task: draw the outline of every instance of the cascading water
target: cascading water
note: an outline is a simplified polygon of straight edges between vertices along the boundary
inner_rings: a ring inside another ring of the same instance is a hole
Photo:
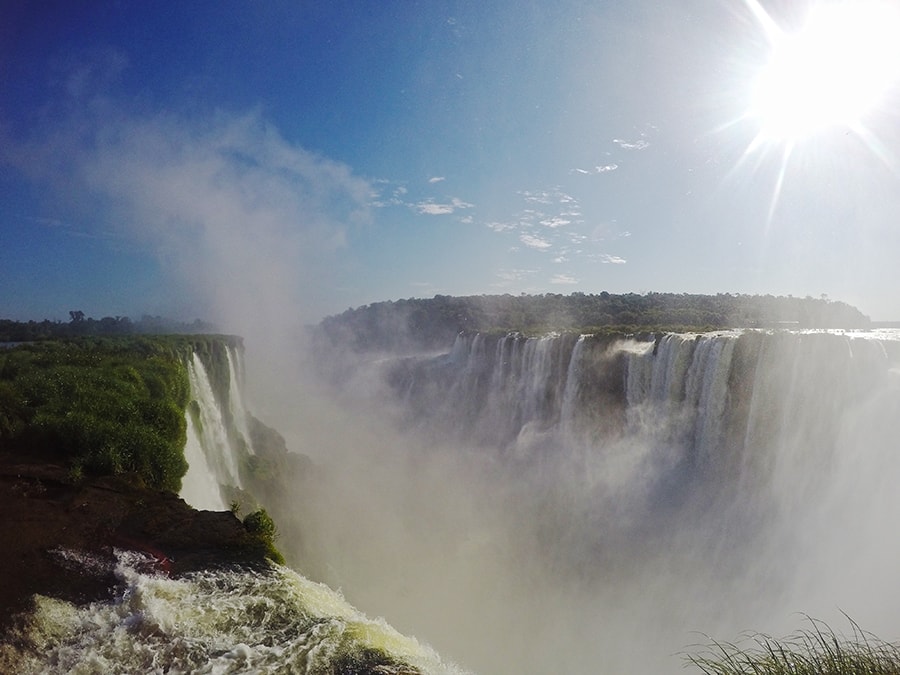
[[[227,386],[216,391],[201,357],[195,352],[187,364],[192,400],[187,411],[187,438],[185,454],[189,467],[183,481],[181,496],[194,507],[221,510],[229,508],[221,494],[220,485],[242,487],[240,468],[242,460],[253,453],[248,426],[249,415],[244,405],[240,382],[240,356],[234,348],[230,347],[224,353],[224,363],[217,365],[227,373]]]
[[[380,360],[384,377],[403,404],[399,422],[406,431],[416,477],[424,474],[422,454],[445,454],[434,462],[448,487],[430,483],[429,499],[460,509],[453,484],[478,505],[470,519],[462,515],[456,528],[467,533],[455,549],[446,536],[435,555],[418,568],[413,553],[396,563],[398,574],[439,584],[451,571],[431,576],[427,565],[463,570],[460,595],[517,634],[544,634],[546,639],[523,643],[511,635],[499,636],[473,616],[471,631],[454,643],[458,630],[431,619],[426,606],[409,610],[410,600],[398,604],[425,625],[421,633],[457,659],[478,652],[471,665],[485,672],[679,672],[677,656],[701,631],[727,640],[752,628],[777,634],[797,628],[799,611],[841,623],[841,610],[885,639],[895,639],[900,621],[892,569],[900,568],[900,549],[886,536],[900,517],[900,500],[892,484],[900,474],[900,334],[894,332],[736,331],[639,337],[557,335],[544,337],[460,335],[447,355]],[[495,545],[478,557],[483,581],[505,600],[490,605],[481,584],[465,577],[474,533]],[[338,554],[355,525],[315,542],[325,556]],[[346,589],[355,588],[353,565],[345,562],[336,575]],[[400,592],[388,579],[361,572],[355,577]],[[428,536],[428,525],[413,526],[405,545]],[[494,644],[479,646],[478,633],[491,634]],[[397,498],[404,510],[414,497]],[[380,601],[391,607],[387,589]]]
[[[371,619],[350,605],[340,593],[278,564],[216,567],[171,577],[168,559],[130,551],[115,551],[116,564],[107,557],[59,548],[53,554],[91,577],[115,577],[111,598],[81,605],[36,594],[28,620],[16,629],[14,638],[0,642],[0,671],[26,674],[81,673],[88,675],[118,672],[237,674],[306,673],[316,675],[339,673],[464,675],[466,671],[442,659],[430,647],[396,631],[383,618]],[[239,354],[231,347],[202,355],[195,352],[187,363],[192,398],[186,415],[187,437],[184,455],[191,466],[183,482],[182,497],[195,507],[226,511],[221,486],[240,487],[240,462],[250,454],[250,416],[243,403]]]
[[[461,669],[443,662],[430,648],[402,635],[381,620],[371,620],[347,604],[340,594],[282,567],[264,571],[212,570],[173,579],[152,572],[153,559],[135,553],[119,552],[115,573],[122,587],[114,602],[98,602],[82,606],[38,596],[30,631],[19,646],[0,647],[0,657],[10,657],[9,651],[25,647],[15,662],[19,675],[134,673],[253,673],[258,674],[303,673],[323,675],[334,673],[396,673],[409,672],[462,675]],[[366,666],[367,650],[386,651],[397,663]],[[98,566],[104,563],[87,559],[82,564]]]
[[[345,372],[380,373],[402,404],[399,419],[380,386],[367,406],[360,406],[362,387],[340,402],[347,424],[328,426],[334,463],[285,498],[304,501],[296,529],[287,529],[278,545],[289,548],[296,537],[314,578],[343,589],[354,605],[434,644],[442,654],[482,673],[684,673],[678,656],[703,632],[727,640],[753,628],[777,635],[797,628],[799,611],[837,622],[842,611],[886,640],[896,639],[900,616],[894,582],[900,554],[890,535],[900,518],[896,480],[900,473],[900,333],[759,332],[751,331],[636,338],[596,336],[460,336],[447,355],[380,359],[376,369],[345,368]],[[119,574],[125,593],[114,603],[80,607],[41,600],[31,672],[63,672],[76,654],[88,655],[95,673],[118,661],[151,671],[167,663],[198,672],[327,672],[341,653],[366,653],[359,635],[396,650],[424,673],[457,672],[346,606],[315,609],[320,587],[279,568],[270,574],[218,572],[175,580],[153,575],[123,558]],[[189,367],[193,399],[186,453],[192,467],[183,489],[203,495],[239,476],[241,454],[253,451],[240,427],[240,361],[234,358],[215,371],[195,356]]]

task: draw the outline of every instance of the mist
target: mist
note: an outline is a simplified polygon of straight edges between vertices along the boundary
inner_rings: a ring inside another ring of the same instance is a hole
[[[281,505],[279,546],[298,571],[341,590],[353,605],[434,646],[442,656],[476,672],[681,672],[681,652],[707,635],[730,641],[747,629],[781,635],[799,626],[802,611],[842,628],[842,612],[886,640],[894,639],[899,615],[893,576],[900,563],[900,549],[890,537],[900,513],[892,478],[898,475],[898,371],[862,369],[859,381],[826,365],[849,363],[812,341],[774,345],[748,377],[764,392],[748,403],[768,436],[747,441],[747,448],[769,451],[713,459],[702,482],[679,473],[685,443],[666,444],[692,410],[649,400],[629,407],[628,430],[597,441],[564,430],[530,425],[499,448],[447,429],[463,426],[451,401],[415,421],[382,376],[393,355],[367,359],[340,353],[329,355],[345,377],[337,386],[320,354],[311,352],[303,326],[321,319],[329,286],[338,282],[330,254],[346,245],[348,230],[367,227],[371,181],[287,141],[257,113],[192,116],[130,114],[100,99],[51,135],[38,133],[7,152],[7,160],[68,193],[84,190],[86,208],[101,201],[116,217],[94,225],[91,234],[125,241],[154,255],[168,276],[168,307],[210,320],[245,339],[248,408],[284,435],[289,449],[312,457],[316,473],[300,480],[292,503]],[[42,162],[57,153],[67,157],[61,165]],[[617,347],[643,355],[646,344]]]

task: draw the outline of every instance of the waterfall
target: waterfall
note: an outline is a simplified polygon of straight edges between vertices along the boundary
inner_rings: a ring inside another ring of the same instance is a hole
[[[302,495],[309,512],[296,532],[315,555],[316,578],[343,588],[355,602],[428,639],[443,652],[484,672],[681,672],[678,656],[700,631],[728,640],[754,627],[778,636],[797,627],[799,611],[842,625],[839,609],[876,634],[894,640],[900,615],[893,589],[900,552],[889,536],[900,516],[895,482],[900,472],[900,332],[746,331],[638,336],[460,334],[446,353],[363,360],[356,354],[353,397],[339,398],[352,441],[336,458],[332,476],[322,471]],[[205,374],[192,363],[193,421],[209,403],[235,438],[239,436],[241,363],[235,354],[232,363],[215,371],[204,359]],[[199,439],[185,450],[214,475],[231,465],[206,453],[199,423],[188,430]],[[221,442],[237,467],[251,447],[225,439]],[[204,379],[215,395],[204,399]]]
[[[229,377],[228,398],[228,403],[230,414],[237,436],[245,441],[245,445],[249,453],[253,455],[253,451],[248,428],[248,412],[244,404],[243,391],[243,370],[240,352],[236,348],[229,346],[226,353]]]
[[[666,334],[653,340],[553,334],[539,337],[460,335],[448,356],[420,360],[395,380],[407,394],[410,425],[439,429],[450,438],[546,460],[547,453],[593,465],[595,473],[609,472],[603,463],[628,456],[632,473],[647,485],[649,502],[671,504],[687,498],[706,480],[706,495],[730,493],[735,500],[762,485],[773,494],[771,508],[792,509],[801,493],[815,489],[813,478],[834,464],[845,417],[867,399],[896,385],[899,337],[893,333],[783,332],[732,331],[703,334]]]
[[[185,455],[189,468],[183,480],[181,495],[193,507],[223,510],[228,508],[219,486],[242,487],[241,474],[241,462],[253,452],[248,426],[249,414],[244,404],[241,386],[241,364],[239,352],[230,346],[207,365],[226,375],[228,381],[215,388],[209,374],[209,369],[199,354],[193,353],[187,364],[191,395],[192,399],[186,412],[187,432]]]
[[[189,412],[186,416],[187,426],[185,456],[189,468],[182,481],[182,487],[180,495],[185,501],[196,509],[217,510],[226,510],[228,506],[222,497],[215,468],[208,459],[203,447],[203,443],[192,416]]]

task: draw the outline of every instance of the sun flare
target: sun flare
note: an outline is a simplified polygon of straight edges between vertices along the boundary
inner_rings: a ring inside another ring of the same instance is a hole
[[[864,116],[875,107],[900,76],[900,11],[895,4],[874,1],[854,0],[813,6],[799,31],[787,33],[777,28],[771,20],[766,21],[771,45],[770,57],[752,84],[751,116],[759,122],[761,139],[792,143],[809,137],[824,129],[836,126],[857,127]]]

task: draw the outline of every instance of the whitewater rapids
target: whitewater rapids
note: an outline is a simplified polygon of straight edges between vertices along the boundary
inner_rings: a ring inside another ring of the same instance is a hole
[[[350,606],[338,592],[302,577],[286,567],[273,566],[268,570],[219,570],[194,573],[175,580],[153,570],[153,559],[137,553],[120,551],[114,572],[121,585],[113,600],[81,606],[37,595],[36,608],[20,638],[0,648],[0,663],[14,663],[19,675],[138,673],[220,675],[243,673],[265,674],[298,673],[324,675],[336,672],[424,673],[462,675],[463,671],[445,663],[429,647],[400,634],[381,619],[370,619]],[[368,649],[382,650],[404,665],[380,666],[376,671],[362,668]],[[68,551],[66,557],[88,567],[103,563]]]

